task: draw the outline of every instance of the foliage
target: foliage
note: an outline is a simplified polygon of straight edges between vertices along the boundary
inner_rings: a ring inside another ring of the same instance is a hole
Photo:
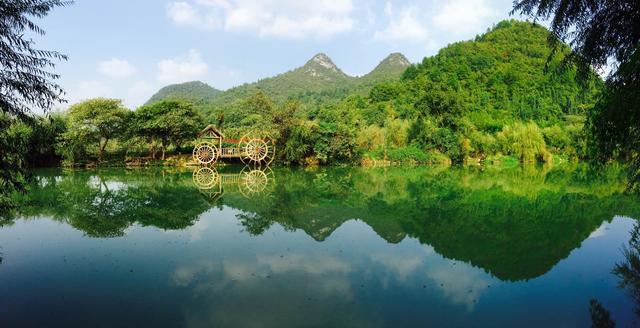
[[[97,138],[94,129],[79,129],[71,114],[80,104],[73,106],[67,116],[69,121],[57,147],[66,160],[86,162],[104,150],[112,156],[140,154],[148,150],[152,159],[160,150],[164,159],[167,152],[177,153],[207,124],[216,124],[228,138],[237,139],[249,131],[269,135],[275,139],[277,161],[286,164],[327,164],[358,163],[364,154],[371,159],[398,162],[441,163],[505,163],[513,160],[527,162],[561,159],[577,160],[589,158],[585,129],[586,114],[593,109],[600,87],[598,81],[582,87],[575,80],[576,70],[571,68],[558,75],[545,75],[545,66],[560,67],[562,55],[569,51],[568,46],[560,46],[556,55],[546,41],[550,33],[536,24],[511,20],[501,22],[473,40],[448,45],[436,55],[410,67],[401,78],[364,76],[370,82],[365,89],[352,88],[348,78],[324,55],[317,55],[303,67],[276,77],[257,82],[255,89],[232,89],[212,97],[210,101],[165,99],[139,108],[123,124],[114,138]],[[313,93],[335,83],[343,83],[342,91],[325,93],[319,98],[297,97],[294,92],[302,87]],[[386,59],[375,69],[397,72],[408,63],[404,57],[397,55]],[[198,83],[190,83],[175,88],[184,90],[208,88]]]
[[[1,1],[0,6],[0,66],[0,110],[4,113],[10,113],[16,115],[24,115],[30,111],[33,106],[47,110],[60,100],[63,92],[60,86],[53,81],[59,78],[57,74],[49,72],[45,69],[55,67],[55,61],[67,59],[66,55],[53,51],[37,49],[33,48],[33,41],[25,36],[31,33],[44,35],[45,31],[33,22],[29,17],[44,18],[54,7],[70,5],[72,1],[56,0],[16,0],[12,1]]]
[[[637,174],[640,162],[640,26],[637,21],[640,14],[640,1],[581,1],[577,0],[563,1],[520,0],[515,3],[513,12],[518,12],[538,18],[551,19],[551,29],[554,36],[549,38],[550,43],[555,46],[561,41],[568,41],[573,51],[564,58],[564,63],[577,64],[579,76],[584,82],[593,79],[592,67],[603,69],[610,59],[614,59],[613,68],[607,77],[606,88],[589,118],[590,130],[593,136],[593,147],[598,159],[602,162],[612,159],[622,158],[631,161],[631,181],[630,188],[640,190],[640,174]]]
[[[521,123],[517,123],[505,127],[501,132],[497,134],[497,139],[504,153],[515,155],[523,162],[535,162],[538,158],[547,161],[548,151],[547,153],[546,144],[542,132],[534,122],[530,122],[525,124]]]
[[[193,106],[189,103],[176,100],[163,100],[152,104],[143,106],[134,112],[134,124],[130,127],[132,134],[146,138],[152,146],[151,156],[155,159],[155,150],[154,146],[156,142],[160,144],[162,155],[161,159],[165,159],[166,149],[171,144],[175,145],[179,152],[184,143],[193,139],[197,136],[202,121],[198,113],[194,111]]]
[[[63,155],[74,163],[77,154],[83,154],[87,153],[87,144],[95,144],[97,151],[97,161],[102,161],[105,149],[109,141],[119,137],[124,131],[126,118],[130,113],[127,109],[123,107],[121,101],[116,99],[96,98],[83,101],[70,107],[68,111],[68,129],[61,137],[64,148],[68,147],[69,151],[64,151]]]
[[[351,94],[366,95],[373,86],[380,82],[397,80],[410,62],[400,53],[393,53],[383,60],[369,73],[361,77],[353,77],[342,72],[326,54],[318,54],[302,66],[285,73],[276,76],[263,79],[253,83],[241,85],[222,92],[209,87],[200,82],[192,82],[176,85],[167,86],[151,97],[147,104],[164,99],[170,98],[187,100],[193,103],[197,108],[202,109],[206,117],[215,122],[220,116],[224,116],[226,121],[233,124],[238,116],[243,117],[237,111],[244,112],[241,105],[245,100],[260,92],[264,94],[276,104],[281,105],[291,100],[298,100],[302,108],[310,114],[326,104],[333,104]]]
[[[25,190],[23,184],[28,174],[25,169],[26,162],[23,157],[29,148],[26,141],[31,131],[24,123],[33,122],[33,118],[28,115],[34,107],[47,111],[56,103],[62,100],[63,89],[55,82],[60,76],[47,70],[54,67],[56,62],[68,58],[59,52],[34,48],[34,42],[28,35],[44,35],[45,31],[34,22],[32,18],[44,18],[53,8],[69,5],[71,1],[57,0],[15,0],[0,2],[0,131],[0,201],[0,213],[12,205],[9,197],[12,192]]]
[[[181,100],[193,103],[196,106],[202,106],[212,101],[215,97],[221,93],[221,91],[214,88],[205,83],[198,81],[193,81],[177,84],[169,85],[162,88],[151,97],[145,104],[146,105],[152,104],[164,100]]]
[[[67,122],[61,113],[52,113],[43,117],[38,117],[28,122],[31,129],[30,139],[28,145],[28,149],[25,155],[26,164],[31,168],[35,167],[52,166],[56,165],[60,162],[61,158],[56,149],[56,141],[67,129]]]
[[[13,192],[26,190],[24,184],[28,175],[24,170],[26,163],[23,155],[28,149],[28,143],[31,132],[28,126],[9,114],[0,113],[0,130],[4,131],[0,135],[0,158],[3,158],[0,162],[0,213],[4,213],[15,205],[10,196]]]

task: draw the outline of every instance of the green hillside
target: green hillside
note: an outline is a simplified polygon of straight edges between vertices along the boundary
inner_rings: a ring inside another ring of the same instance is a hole
[[[549,31],[540,25],[508,19],[499,23],[473,40],[454,43],[442,49],[434,56],[424,58],[422,62],[407,68],[399,82],[377,84],[366,99],[367,105],[359,111],[368,126],[365,139],[398,131],[388,131],[388,122],[391,117],[409,122],[406,142],[429,153],[444,154],[455,161],[461,161],[468,157],[483,159],[497,154],[512,155],[522,161],[552,160],[552,153],[571,158],[586,158],[586,138],[583,127],[587,111],[593,106],[602,84],[599,80],[584,88],[575,81],[575,68],[560,69],[562,54],[570,50],[567,46],[562,46],[554,57],[548,60],[551,53],[548,43]],[[371,142],[366,148],[374,152],[381,146]],[[382,156],[379,150],[377,157]]]
[[[210,116],[234,106],[258,92],[262,92],[273,101],[280,104],[292,99],[299,100],[309,108],[316,108],[330,102],[335,102],[352,93],[366,94],[373,85],[380,82],[398,80],[410,63],[402,54],[398,53],[391,54],[377,65],[375,69],[366,75],[359,77],[350,76],[341,71],[326,54],[321,53],[314,56],[302,66],[282,74],[232,88],[223,92],[214,89],[201,82],[192,82],[168,86],[162,89],[146,103],[150,103],[169,98],[179,98],[189,100],[197,105]]]
[[[411,64],[405,56],[400,53],[392,53],[382,61],[369,73],[363,76],[361,80],[372,83],[377,83],[382,81],[389,80],[389,77],[397,77],[401,76],[404,72]]]
[[[192,121],[218,125],[228,138],[238,138],[250,130],[259,130],[275,138],[277,162],[293,164],[378,163],[400,162],[419,163],[498,163],[576,161],[589,158],[585,118],[595,102],[603,83],[597,78],[588,87],[576,83],[574,66],[559,71],[562,56],[570,50],[566,44],[550,59],[549,30],[533,23],[510,20],[500,22],[483,34],[471,40],[451,44],[413,66],[400,54],[391,54],[369,73],[360,77],[349,76],[342,71],[324,54],[316,55],[300,67],[276,76],[220,92],[199,82],[170,86],[162,90],[149,101],[171,98],[187,99],[195,105],[167,101],[153,108],[139,109],[132,114],[140,122],[119,141],[129,154],[156,154],[159,147],[170,154],[188,146],[183,143],[198,134]],[[85,145],[81,129],[75,132],[75,122],[83,122],[82,111],[70,121],[71,131],[59,140]],[[96,141],[81,152],[62,156],[68,159],[98,157],[105,144]],[[198,117],[173,117],[170,108],[181,109]],[[91,110],[94,103],[83,103],[77,108]],[[144,130],[143,126],[156,127]]]
[[[188,101],[198,105],[209,103],[222,92],[214,88],[205,83],[198,81],[193,81],[177,84],[167,85],[154,94],[145,104],[150,104],[169,99],[179,99]]]
[[[434,100],[445,100],[452,103],[449,109],[461,110],[460,114],[468,115],[472,122],[481,129],[495,130],[514,120],[533,120],[544,125],[561,121],[567,114],[584,114],[587,107],[594,103],[595,87],[583,90],[575,80],[575,70],[571,69],[561,74],[549,74],[558,69],[561,55],[556,55],[546,68],[548,58],[551,51],[547,43],[549,33],[547,29],[539,25],[512,20],[499,22],[493,29],[471,41],[454,43],[440,50],[436,56],[426,58],[420,63],[409,68],[403,76],[402,89],[407,92],[408,100],[418,112],[436,111]],[[566,52],[570,49],[565,46],[559,52]]]

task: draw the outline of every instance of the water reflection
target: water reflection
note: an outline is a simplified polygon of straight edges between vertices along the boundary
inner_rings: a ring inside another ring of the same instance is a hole
[[[640,317],[640,225],[637,221],[630,232],[630,238],[627,244],[622,246],[623,260],[616,263],[612,270],[612,274],[618,278],[618,287],[626,292],[631,298],[634,304],[634,312],[636,317],[633,321],[637,324]],[[607,308],[596,298],[590,300],[589,305],[589,310],[593,327],[602,328],[616,327],[616,322]]]
[[[201,166],[193,170],[193,181],[195,186],[205,195],[213,201],[217,200],[223,195],[225,188],[233,187],[244,196],[249,198],[257,194],[265,192],[269,186],[274,183],[274,175],[271,167],[256,167],[246,166],[238,173],[224,173],[220,174],[215,167]]]
[[[418,168],[408,170],[400,168],[368,169],[333,168],[312,170],[290,169],[251,169],[247,167],[200,168],[193,172],[183,171],[149,170],[47,171],[38,175],[38,182],[24,198],[17,217],[47,216],[67,223],[91,237],[120,237],[133,225],[152,226],[167,230],[180,230],[194,225],[203,213],[214,207],[230,207],[237,210],[235,216],[245,231],[252,235],[260,235],[276,224],[289,231],[303,231],[317,241],[324,241],[348,220],[357,219],[365,223],[387,242],[398,243],[408,237],[414,238],[447,258],[467,262],[484,269],[502,280],[528,280],[544,274],[596,231],[604,220],[611,220],[613,213],[638,218],[640,206],[636,199],[623,195],[624,185],[621,170],[595,171],[587,167],[577,166],[552,170],[523,169],[497,170]]]
[[[602,172],[585,167],[493,169],[424,167],[363,169],[341,168],[256,170],[230,166],[198,171],[148,169],[144,170],[42,171],[13,218],[7,218],[0,232],[5,261],[0,267],[0,288],[7,297],[0,300],[0,326],[73,326],[80,322],[106,326],[276,326],[584,326],[589,323],[588,300],[596,296],[602,304],[592,303],[592,313],[603,317],[607,307],[618,322],[632,322],[620,313],[633,313],[610,272],[615,263],[635,263],[638,254],[623,259],[617,248],[632,227],[632,219],[615,216],[639,217],[640,201],[624,194],[624,172],[614,167]]]
[[[624,260],[616,264],[612,272],[619,279],[618,283],[618,287],[625,290],[635,303],[635,308],[634,310],[637,318],[640,318],[640,224],[636,223],[630,234],[631,236],[628,245],[624,245],[622,249]]]

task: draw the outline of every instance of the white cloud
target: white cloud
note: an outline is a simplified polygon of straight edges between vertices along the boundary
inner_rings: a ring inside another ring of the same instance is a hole
[[[199,79],[207,75],[209,68],[207,64],[202,61],[200,53],[194,49],[190,49],[187,55],[171,59],[166,59],[159,62],[158,65],[159,72],[157,78],[158,82],[163,83],[180,83]]]
[[[433,20],[435,25],[444,30],[457,34],[461,34],[473,32],[478,33],[489,22],[495,18],[496,12],[485,0],[449,0],[441,7],[439,12],[435,15]]]
[[[149,99],[153,93],[157,88],[151,83],[147,81],[137,81],[129,87],[127,91],[127,95],[124,101],[126,106],[133,109],[141,105]]]
[[[373,37],[378,40],[390,41],[411,40],[425,40],[429,35],[428,31],[418,16],[419,10],[417,6],[408,6],[401,8],[399,12],[396,13],[391,3],[387,1],[384,12],[389,19],[389,22],[385,29],[376,31]]]
[[[86,80],[84,81],[80,81],[75,87],[71,88],[68,92],[68,99],[70,104],[80,101],[92,98],[101,97],[113,97],[113,89],[109,86],[100,81],[92,80]]]
[[[196,25],[200,23],[201,19],[196,11],[189,3],[180,1],[182,2],[175,2],[167,4],[167,14],[172,21],[177,24],[182,25]]]
[[[167,14],[176,24],[185,25],[195,25],[206,29],[223,28],[230,31],[243,31],[254,32],[261,36],[299,39],[311,37],[316,38],[327,38],[352,29],[355,22],[352,16],[353,12],[353,6],[351,0],[319,0],[311,2],[292,0],[275,0],[269,1],[247,0],[195,0],[190,3],[184,2],[174,2],[168,5]]]
[[[456,266],[442,266],[430,268],[427,274],[440,288],[444,297],[454,304],[459,304],[466,305],[468,311],[472,311],[482,295],[487,289],[490,283],[486,274],[473,267],[464,265],[458,265]]]
[[[136,71],[135,67],[127,61],[116,58],[113,58],[109,60],[100,61],[98,64],[98,68],[101,73],[111,78],[116,79],[122,79],[127,78],[132,76]]]

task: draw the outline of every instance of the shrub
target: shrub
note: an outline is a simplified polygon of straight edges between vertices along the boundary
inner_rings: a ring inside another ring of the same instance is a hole
[[[409,126],[411,126],[407,120],[393,119],[395,120],[388,120],[385,125],[386,145],[390,147],[395,148],[405,147],[407,144]]]
[[[569,133],[558,125],[554,125],[543,129],[543,133],[546,144],[554,148],[559,151],[563,149],[567,146],[571,144],[571,139]]]
[[[374,149],[384,147],[385,143],[385,129],[380,127],[376,125],[370,125],[363,129],[358,132],[357,141],[357,146],[366,151],[370,151]]]
[[[497,138],[500,144],[502,149],[505,153],[514,155],[518,157],[521,162],[533,162],[537,159],[543,159],[547,157],[547,153],[546,144],[542,133],[539,127],[534,122],[524,123],[519,122],[512,125],[505,126],[502,131],[497,134]]]

